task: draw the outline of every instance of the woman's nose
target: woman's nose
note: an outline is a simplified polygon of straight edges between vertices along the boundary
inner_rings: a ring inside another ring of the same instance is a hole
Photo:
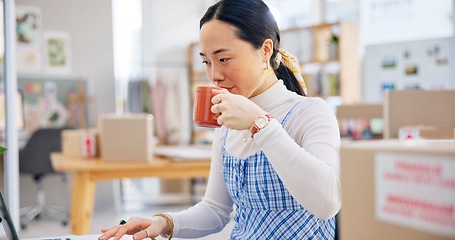
[[[219,85],[218,83],[224,79],[222,72],[219,70],[221,69],[219,69],[214,66],[213,65],[211,71],[212,75],[212,77],[211,75],[213,81],[218,85]]]

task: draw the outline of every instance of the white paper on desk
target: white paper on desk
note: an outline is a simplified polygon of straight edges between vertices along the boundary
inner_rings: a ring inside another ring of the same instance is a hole
[[[158,156],[163,156],[168,157],[176,161],[205,161],[211,159],[211,155],[212,151],[211,146],[187,145],[164,145],[162,146],[155,146],[154,153]]]

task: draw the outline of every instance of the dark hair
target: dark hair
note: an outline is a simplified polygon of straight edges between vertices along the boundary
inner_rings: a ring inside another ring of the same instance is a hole
[[[270,59],[270,63],[278,78],[282,79],[287,89],[301,95],[305,96],[301,86],[290,69],[285,66],[282,62],[277,62],[276,57],[279,50],[280,42],[280,34],[279,29],[274,17],[266,4],[261,0],[222,0],[208,8],[208,9],[200,21],[200,29],[207,22],[213,19],[216,19],[230,24],[236,27],[236,34],[239,38],[252,44],[256,49],[260,48],[266,39],[271,39],[273,42],[273,52]]]

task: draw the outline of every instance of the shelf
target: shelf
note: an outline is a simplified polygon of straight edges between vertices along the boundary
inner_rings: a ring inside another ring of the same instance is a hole
[[[360,102],[361,98],[360,73],[360,55],[358,54],[359,38],[358,28],[356,24],[347,22],[335,22],[305,27],[288,29],[281,32],[282,43],[281,47],[286,49],[300,60],[301,70],[303,76],[307,84],[310,96],[318,96],[324,98],[328,96],[341,96],[343,103],[353,103]],[[332,35],[337,35],[337,41],[335,45],[332,40]],[[336,68],[331,67],[332,64],[337,64]]]
[[[341,60],[338,58],[328,58],[330,59],[319,60],[315,59],[310,61],[300,61],[300,66],[302,67],[309,64],[326,64],[333,63],[337,63]]]

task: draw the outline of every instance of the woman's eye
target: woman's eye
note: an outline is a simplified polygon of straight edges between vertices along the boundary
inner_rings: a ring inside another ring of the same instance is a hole
[[[202,61],[203,64],[209,64],[209,62],[207,61]]]
[[[230,59],[228,58],[223,58],[219,60],[221,63],[225,63]]]

